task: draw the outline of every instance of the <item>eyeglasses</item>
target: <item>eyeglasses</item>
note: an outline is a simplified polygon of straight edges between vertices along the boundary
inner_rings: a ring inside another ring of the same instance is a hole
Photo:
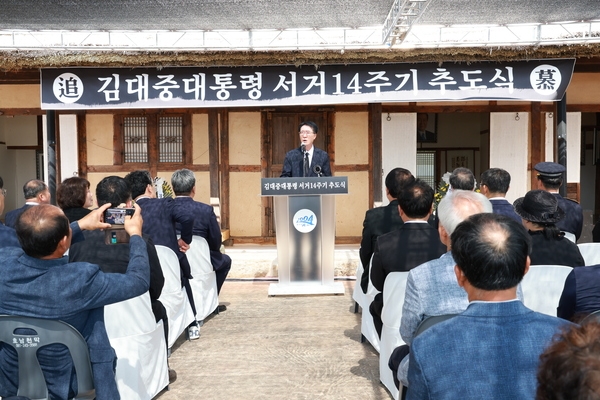
[[[314,132],[313,131],[309,131],[303,130],[305,131],[300,131],[299,134],[301,135],[305,135],[314,134]]]
[[[0,189],[0,193],[4,196],[6,196],[7,192],[7,190],[5,189]]]

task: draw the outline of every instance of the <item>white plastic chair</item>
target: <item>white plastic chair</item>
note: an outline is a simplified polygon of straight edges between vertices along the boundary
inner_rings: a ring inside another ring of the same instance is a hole
[[[600,264],[600,243],[582,243],[577,245],[581,254],[583,257],[585,262],[585,266],[590,266]]]
[[[528,272],[524,277],[521,283],[525,306],[535,311],[553,316],[557,316],[557,309],[567,275],[571,272],[573,268],[568,266],[552,265],[536,265],[530,267]]]
[[[361,319],[361,342],[368,341],[378,353],[380,350],[380,341],[379,336],[375,328],[372,315],[369,311],[369,307],[374,298],[379,292],[373,285],[369,275],[369,280],[367,292],[365,295],[365,305],[362,312]],[[372,258],[371,256],[370,268],[372,263]]]
[[[106,329],[111,345],[117,354],[116,381],[121,398],[135,400],[150,400],[169,384],[166,345],[164,334],[163,322],[156,323],[151,307],[149,293],[147,292],[141,295],[128,300],[112,304],[104,307],[104,316]]]
[[[364,272],[364,269],[360,260],[359,260],[357,264],[356,274],[355,272],[356,279],[352,297],[355,302],[354,312],[357,313],[358,311],[358,306],[360,306],[361,310],[368,310],[370,303],[366,294],[362,291],[361,284],[360,286],[362,276]]]
[[[192,280],[190,280],[190,285],[193,293],[196,310],[196,319],[201,322],[216,309],[218,305],[218,298],[216,278],[216,274],[212,266],[210,256],[210,250],[207,242],[203,237],[195,235],[186,254],[191,270]]]
[[[177,255],[170,248],[160,245],[155,245],[165,280],[165,282],[159,300],[164,306],[167,312],[169,327],[169,341],[168,346],[170,349],[178,338],[194,320],[194,316],[184,288],[182,288],[180,276],[180,265]]]
[[[406,289],[406,283],[409,271],[404,272],[392,272],[388,274],[384,282],[383,295],[383,301],[384,303],[381,317],[383,324],[381,336],[379,364],[380,370],[380,380],[392,395],[394,399],[398,400],[399,396],[399,391],[395,385],[392,372],[388,365],[389,359],[394,349],[399,346],[405,344],[400,335],[399,329]]]

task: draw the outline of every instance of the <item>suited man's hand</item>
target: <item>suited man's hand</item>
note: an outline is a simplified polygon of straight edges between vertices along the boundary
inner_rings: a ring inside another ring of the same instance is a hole
[[[86,230],[107,229],[111,227],[111,224],[105,223],[103,219],[104,211],[110,207],[112,203],[108,203],[92,211],[87,215],[81,219],[77,221],[78,224],[81,230]]]
[[[125,216],[125,220],[124,227],[127,233],[131,236],[137,235],[141,236],[142,232],[143,220],[141,214],[141,208],[136,204],[133,205],[135,211],[133,216]]]
[[[189,244],[184,241],[183,239],[179,239],[178,242],[179,250],[183,253],[184,253],[190,248]]]

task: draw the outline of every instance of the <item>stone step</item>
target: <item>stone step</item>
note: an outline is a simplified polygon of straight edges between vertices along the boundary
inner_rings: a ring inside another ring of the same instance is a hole
[[[273,278],[277,276],[277,253],[276,246],[266,245],[233,245],[235,246],[225,247],[225,253],[231,257],[232,261],[232,266],[227,279]],[[335,258],[334,275],[337,277],[354,277],[358,263],[360,262],[359,253],[359,247],[355,245],[335,245]]]

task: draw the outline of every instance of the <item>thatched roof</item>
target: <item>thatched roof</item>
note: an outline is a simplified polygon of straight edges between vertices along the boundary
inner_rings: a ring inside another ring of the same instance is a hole
[[[39,51],[8,51],[0,52],[0,70],[10,72],[43,68],[86,66],[94,67],[185,66],[231,66],[254,65],[310,65],[367,63],[416,62],[458,62],[499,61],[560,58],[577,58],[579,63],[600,57],[600,44],[583,45],[526,47],[522,48],[459,48],[400,50],[350,50],[342,52],[338,51],[309,51],[197,52],[147,52]]]

